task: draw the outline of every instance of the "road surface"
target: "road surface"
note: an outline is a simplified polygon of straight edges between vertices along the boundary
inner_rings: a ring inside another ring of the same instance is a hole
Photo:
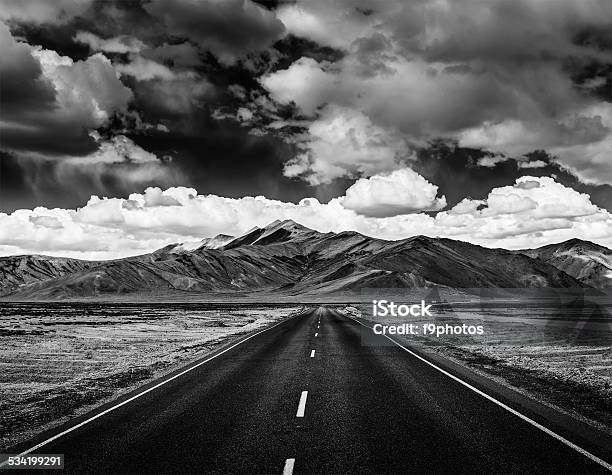
[[[35,450],[35,453],[64,453],[66,473],[284,473],[432,473],[441,472],[464,473],[608,473],[605,467],[397,346],[363,346],[361,340],[362,325],[331,309],[321,306],[288,320],[240,343],[207,362],[155,388],[115,409],[110,403],[98,411],[111,410]],[[29,443],[29,448],[53,435],[52,431]],[[71,428],[69,424],[54,433]],[[93,413],[80,419],[86,421]]]

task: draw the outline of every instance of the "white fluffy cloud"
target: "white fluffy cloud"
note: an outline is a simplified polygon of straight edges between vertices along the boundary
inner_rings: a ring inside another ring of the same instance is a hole
[[[267,89],[275,100],[281,103],[295,102],[303,112],[309,115],[314,115],[318,107],[324,104],[331,94],[337,81],[332,73],[327,71],[328,63],[319,63],[312,58],[302,57],[290,65],[288,69],[265,75],[260,80],[262,86]]]
[[[277,15],[289,32],[299,37],[308,38],[322,45],[345,49],[354,40],[360,36],[376,21],[365,16],[356,9],[356,5],[347,5],[346,2],[337,1],[333,2],[308,2],[302,5],[297,3],[282,5],[277,11]],[[361,2],[362,10],[367,10],[369,2]]]
[[[424,211],[436,211],[446,207],[446,200],[444,196],[437,198],[438,187],[430,183],[419,174],[408,168],[404,168],[387,174],[373,176],[369,178],[361,178],[346,190],[343,206],[363,215],[377,217],[385,217]]]
[[[85,206],[77,210],[36,208],[32,210],[19,210],[9,215],[0,213],[0,254],[39,253],[90,258],[107,258],[131,255],[151,251],[173,242],[189,241],[222,233],[237,235],[255,226],[264,226],[277,219],[292,219],[321,232],[354,230],[370,236],[388,239],[400,239],[419,234],[454,238],[490,247],[521,248],[542,245],[577,237],[612,247],[612,214],[593,205],[588,196],[563,186],[551,178],[522,177],[513,185],[493,189],[486,200],[464,200],[453,208],[433,216],[422,213],[406,214],[389,217],[370,217],[345,207],[346,197],[336,198],[325,204],[313,198],[304,199],[297,204],[272,200],[262,197],[227,198],[213,195],[199,195],[195,189],[181,187],[164,190],[149,187],[144,194],[132,194],[126,199],[92,197]]]
[[[33,49],[33,55],[39,60],[44,77],[51,81],[56,91],[56,100],[58,104],[58,108],[55,113],[57,118],[63,116],[72,121],[77,121],[81,126],[94,129],[104,124],[116,112],[124,112],[132,96],[131,90],[122,84],[109,59],[100,53],[95,54],[83,61],[74,62],[70,57],[58,55],[55,51],[40,49]]]
[[[327,183],[334,179],[347,175],[352,176],[365,175],[369,176],[382,171],[392,170],[399,167],[402,160],[409,158],[410,154],[406,141],[396,132],[379,127],[372,123],[368,117],[352,109],[331,105],[322,110],[319,118],[311,123],[308,128],[308,136],[300,144],[301,152],[285,165],[284,172],[288,177],[301,176],[313,184]]]

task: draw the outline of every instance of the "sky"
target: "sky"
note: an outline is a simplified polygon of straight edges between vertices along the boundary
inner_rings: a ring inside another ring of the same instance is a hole
[[[352,230],[388,240],[421,234],[459,239],[488,247],[528,248],[580,237],[612,248],[612,3],[608,0],[357,0],[269,2],[245,0],[0,0],[0,255],[31,253],[102,259],[145,253],[174,242],[191,242],[220,233],[236,235],[278,219],[292,219],[321,232]]]

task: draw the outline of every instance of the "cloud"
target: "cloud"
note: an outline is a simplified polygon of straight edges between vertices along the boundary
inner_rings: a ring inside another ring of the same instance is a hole
[[[132,73],[140,75],[141,81],[133,88],[140,107],[147,112],[162,117],[185,115],[191,113],[208,98],[214,96],[215,88],[208,80],[195,74],[187,73],[174,74],[172,80],[162,78],[149,71],[134,69],[130,68]]]
[[[496,188],[491,191],[486,200],[471,200],[466,198],[451,210],[439,213],[436,217],[436,223],[449,237],[453,236],[490,247],[502,247],[513,248],[534,247],[575,237],[589,240],[610,246],[612,239],[612,214],[592,204],[588,195],[576,191],[560,184],[550,177],[525,177],[517,179],[515,185]]]
[[[15,120],[14,116],[20,115],[22,108],[27,108],[32,111],[43,110],[54,106],[55,96],[55,90],[51,81],[42,75],[42,68],[40,62],[32,54],[32,47],[26,43],[18,41],[12,36],[10,30],[4,23],[0,22],[0,47],[2,54],[0,58],[0,74],[2,78],[0,82],[0,99],[2,106],[2,122]]]
[[[345,197],[341,204],[345,207],[363,215],[377,217],[385,217],[424,211],[438,211],[446,206],[446,197],[437,198],[438,187],[430,183],[417,173],[407,167],[387,174],[373,176],[369,178],[362,178],[358,180],[346,190]]]
[[[374,125],[367,116],[352,109],[331,105],[321,110],[320,116],[308,126],[307,135],[299,141],[301,152],[293,159],[286,163],[284,170],[285,175],[290,177],[299,176],[304,177],[310,184],[328,183],[334,179],[347,176],[371,175],[378,172],[392,170],[401,166],[401,161],[410,158],[409,146],[399,133]]]
[[[144,81],[154,79],[161,79],[167,81],[171,81],[177,77],[176,73],[166,66],[149,59],[138,56],[135,56],[129,63],[125,64],[120,63],[115,65],[116,70],[121,73],[131,75],[140,81]]]
[[[131,255],[152,251],[170,243],[196,239],[223,233],[237,235],[255,226],[264,226],[277,219],[292,219],[322,232],[354,230],[370,236],[387,239],[401,239],[418,234],[448,237],[491,247],[521,248],[543,245],[572,238],[587,239],[612,248],[612,214],[592,204],[588,196],[560,184],[550,177],[521,177],[512,185],[492,189],[485,201],[465,199],[450,210],[438,212],[435,216],[422,213],[403,214],[387,217],[366,216],[346,207],[346,201],[352,201],[350,195],[333,199],[328,203],[320,203],[316,198],[306,198],[296,204],[259,197],[227,198],[214,195],[201,195],[193,188],[178,187],[165,189],[149,188],[143,194],[133,193],[127,198],[101,198],[94,196],[80,209],[48,209],[41,207],[30,210],[18,210],[10,214],[0,213],[0,253],[4,255],[30,252],[91,258],[107,258]]]
[[[520,155],[536,149],[544,149],[557,156],[557,161],[586,183],[598,184],[612,183],[612,161],[610,161],[609,152],[612,148],[612,104],[599,104],[585,109],[580,113],[562,122],[548,122],[544,124],[531,124],[525,121],[507,120],[496,123],[487,122],[480,126],[465,130],[459,134],[459,142],[460,146],[483,148],[493,151],[499,151],[509,154]],[[519,167],[526,168],[536,166],[518,162]]]
[[[3,0],[0,12],[0,20],[42,24],[48,23],[59,24],[65,23],[73,18],[86,12],[93,2],[93,0],[55,0],[51,1],[45,0]]]
[[[510,158],[503,156],[496,155],[492,156],[485,156],[481,158],[479,158],[477,162],[478,166],[486,167],[488,168],[492,168],[496,166],[497,164],[508,160]]]
[[[304,113],[311,116],[315,114],[316,110],[326,102],[331,97],[336,80],[333,74],[327,71],[328,63],[319,63],[312,58],[302,57],[289,66],[286,70],[280,70],[263,76],[260,81],[263,87],[270,92],[273,99],[281,103],[287,104],[292,102],[298,105]]]
[[[111,183],[114,189],[120,189],[125,191],[143,187],[150,183],[171,184],[177,181],[176,171],[154,154],[145,150],[129,138],[123,135],[118,135],[108,139],[96,138],[99,148],[94,152],[85,156],[77,157],[64,157],[58,160],[54,160],[53,172],[57,180],[66,183],[78,183],[82,186],[85,185],[91,189],[103,191],[108,190]]]
[[[516,2],[467,0],[438,0],[367,2],[356,0],[340,0],[336,2],[311,0],[281,6],[277,12],[291,34],[344,50],[345,55],[333,64],[304,57],[285,68],[263,76],[260,82],[274,100],[282,104],[295,103],[303,113],[316,119],[320,108],[333,104],[352,109],[367,116],[376,126],[399,130],[407,139],[420,144],[438,137],[458,139],[463,146],[481,147],[503,155],[520,155],[538,149],[554,150],[560,161],[584,180],[596,183],[612,183],[612,165],[603,150],[611,144],[612,132],[609,118],[609,84],[602,73],[612,62],[612,3],[602,0],[589,0],[579,3],[569,0],[521,0]],[[606,86],[608,95],[602,99]]]
[[[59,219],[52,216],[41,215],[29,216],[29,221],[36,226],[54,229],[59,229],[63,228],[63,226]]]
[[[178,44],[172,44],[164,43],[163,45],[143,51],[142,55],[159,62],[171,62],[175,67],[188,68],[200,65],[202,62],[198,48],[189,42],[186,42]]]
[[[68,57],[58,55],[55,51],[37,49],[32,52],[40,62],[45,77],[49,78],[56,90],[56,98],[59,106],[71,120],[78,119],[83,126],[89,128],[96,128],[107,122],[114,113],[125,111],[132,96],[131,90],[122,84],[109,59],[100,53],[95,54],[84,61],[74,61]]]
[[[252,120],[254,116],[253,112],[247,108],[241,107],[237,109],[236,118],[239,122],[248,122]]]
[[[78,31],[74,37],[74,41],[87,45],[91,50],[112,53],[138,53],[146,46],[143,42],[136,38],[131,37],[127,35],[123,35],[107,39],[103,39],[93,33],[82,31]]]
[[[545,167],[549,164],[548,163],[542,160],[536,160],[532,161],[521,161],[517,162],[517,163],[518,168],[524,168],[522,169],[531,168],[541,168]]]
[[[181,171],[176,169],[169,160],[159,158],[154,154],[144,149],[127,136],[117,135],[103,139],[99,134],[92,132],[92,139],[97,148],[92,152],[83,156],[37,154],[30,152],[16,152],[2,157],[3,160],[19,167],[19,174],[35,196],[57,196],[55,203],[81,202],[93,193],[120,195],[126,196],[135,189],[143,189],[152,183],[162,186],[171,186],[185,179]]]
[[[64,162],[72,164],[80,164],[84,165],[102,163],[122,163],[126,162],[138,164],[153,162],[159,162],[157,156],[143,149],[137,145],[130,139],[123,135],[114,136],[109,140],[102,140],[97,134],[93,134],[95,139],[99,143],[99,148],[94,152],[86,156],[78,157],[64,157]]]
[[[289,32],[296,36],[312,40],[322,45],[343,49],[347,48],[354,40],[362,35],[377,19],[366,16],[363,12],[368,6],[366,2],[344,2],[339,0],[331,4],[327,2],[304,2],[282,5],[277,11],[277,15]],[[362,11],[358,10],[359,4],[363,7]]]
[[[110,61],[103,55],[98,53],[84,60],[75,62],[69,57],[15,40],[6,26],[0,22],[0,42],[3,52],[0,62],[0,95],[2,99],[3,111],[0,129],[4,148],[16,150],[30,150],[49,153],[68,153],[83,154],[91,151],[96,147],[87,133],[107,123],[114,114],[125,111],[132,96],[131,90],[122,84]]]
[[[212,53],[223,63],[232,64],[237,60],[243,58],[248,54],[266,49],[285,34],[284,24],[270,11],[249,0],[207,0],[203,1],[187,0],[180,0],[170,3],[163,0],[154,0],[143,6],[149,13],[164,23],[171,35],[186,38],[198,43],[203,49]]]
[[[550,151],[558,156],[559,162],[569,169],[585,182],[595,184],[612,183],[612,162],[611,158],[612,142],[612,103],[602,103],[590,108],[586,113],[587,117],[592,117],[590,122],[595,128],[606,130],[593,140],[576,143],[567,142],[551,146]]]

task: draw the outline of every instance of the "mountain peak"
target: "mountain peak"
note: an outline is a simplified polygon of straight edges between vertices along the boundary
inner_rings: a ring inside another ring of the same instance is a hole
[[[263,232],[250,244],[263,245],[283,242],[295,239],[305,235],[311,235],[317,232],[298,223],[292,220],[288,219],[282,221],[278,220],[261,229]]]
[[[219,234],[215,236],[194,241],[189,241],[178,243],[168,245],[156,252],[162,251],[177,254],[193,252],[193,251],[205,249],[217,249],[232,241],[235,237],[224,234]]]
[[[560,243],[547,245],[534,249],[518,251],[530,257],[535,258],[552,265],[590,286],[598,288],[608,288],[612,286],[612,250],[589,241],[573,238]]]
[[[261,229],[269,230],[270,231],[274,230],[283,229],[290,231],[313,231],[313,230],[297,222],[290,219],[283,220],[276,220],[270,223]]]
[[[563,246],[570,247],[580,246],[585,247],[596,249],[605,250],[607,251],[608,249],[602,246],[587,240],[584,240],[576,238],[572,238],[563,242],[559,244],[559,247]]]
[[[286,220],[276,220],[261,228],[257,227],[253,228],[225,245],[223,249],[230,249],[246,245],[263,245],[287,241],[306,234],[310,235],[317,232],[292,220],[288,219]]]

